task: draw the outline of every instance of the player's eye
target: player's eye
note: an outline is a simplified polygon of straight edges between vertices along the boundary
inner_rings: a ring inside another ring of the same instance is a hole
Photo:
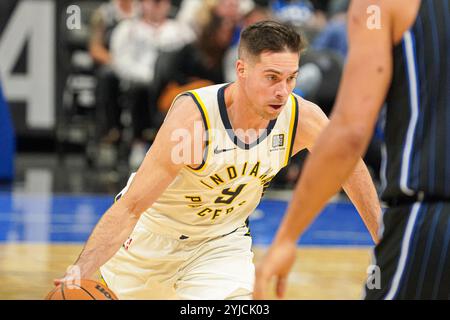
[[[266,79],[270,81],[274,81],[278,78],[276,76],[272,75],[268,75],[267,74]]]

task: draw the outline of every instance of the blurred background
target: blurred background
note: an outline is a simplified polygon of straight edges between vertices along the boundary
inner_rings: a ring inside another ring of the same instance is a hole
[[[21,279],[29,275],[29,269],[20,269],[27,257],[35,265],[42,261],[41,281],[45,281],[61,272],[86,239],[98,219],[125,184],[128,177],[140,164],[153,140],[173,99],[178,93],[207,85],[234,81],[239,33],[246,26],[261,20],[277,20],[294,26],[309,44],[300,61],[300,72],[295,93],[316,103],[329,115],[335,99],[347,51],[346,19],[349,0],[316,1],[296,0],[132,0],[77,1],[57,0],[1,0],[0,5],[0,269],[10,286],[20,288]],[[361,246],[366,249],[373,243],[355,211],[344,195],[339,195],[302,239],[304,246]],[[269,244],[285,209],[292,189],[301,171],[306,152],[301,152],[274,180],[261,205],[252,216],[254,244],[264,246]],[[378,188],[379,180],[381,130],[377,129],[365,159]],[[67,256],[49,254],[46,243],[75,245],[75,250]],[[39,298],[45,284],[31,293],[18,290],[16,295],[0,291],[0,298]],[[357,281],[349,298],[357,298],[361,287]],[[30,249],[36,258],[26,254],[28,244],[45,245]],[[356,279],[364,280],[365,266]],[[51,261],[61,261],[55,270]],[[361,254],[366,257],[367,249]]]

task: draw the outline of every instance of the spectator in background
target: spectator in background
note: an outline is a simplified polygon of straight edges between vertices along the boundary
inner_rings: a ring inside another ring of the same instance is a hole
[[[97,66],[96,74],[98,83],[96,96],[97,106],[97,112],[98,134],[102,137],[101,140],[106,143],[111,143],[116,142],[119,138],[120,120],[119,122],[120,110],[118,103],[118,79],[115,75],[111,66],[112,60],[110,49],[110,42],[112,32],[117,25],[125,19],[137,17],[139,10],[139,6],[137,1],[133,0],[112,0],[107,3],[102,4],[93,14],[91,24],[91,37],[89,45],[89,52]]]
[[[348,48],[347,37],[347,12],[349,4],[349,0],[334,0],[329,3],[329,22],[318,36],[314,40],[312,43],[312,47],[317,50],[322,50],[326,49],[334,51],[338,53],[343,57],[346,57]]]
[[[328,8],[330,0],[309,0],[312,5],[314,9],[315,21],[315,26],[319,29],[321,29],[326,25],[327,21],[327,16]]]
[[[142,15],[139,19],[128,20],[121,22],[113,32],[111,40],[111,50],[113,67],[122,84],[122,89],[125,89],[131,109],[133,126],[133,141],[129,161],[131,169],[137,168],[145,156],[148,146],[154,135],[152,128],[152,120],[155,110],[151,107],[149,99],[151,84],[154,78],[155,62],[160,51],[173,51],[194,40],[194,33],[187,27],[172,19],[168,19],[171,7],[171,0],[140,0]]]
[[[241,3],[247,3],[250,1],[228,0],[218,0],[212,10],[213,14],[222,18],[235,25],[239,24],[242,14],[241,7]]]
[[[177,19],[182,22],[191,26],[198,35],[200,33],[204,26],[208,24],[212,14],[223,18],[237,25],[240,21],[242,17],[254,7],[254,0],[183,0],[177,16]]]
[[[289,24],[298,27],[302,27],[312,23],[314,19],[314,8],[310,1],[306,0],[274,0],[271,4],[271,9],[276,19],[283,23]]]
[[[226,52],[230,46],[235,26],[230,20],[213,14],[208,24],[204,26],[197,41],[186,45],[180,50],[172,55],[162,55],[160,60],[167,59],[159,62],[169,66],[163,74],[157,74],[159,84],[157,104],[159,109],[164,112],[167,111],[176,95],[187,90],[195,89],[206,85],[217,84],[225,82],[224,65],[224,57]]]
[[[330,1],[331,0],[310,0],[311,3],[316,11],[320,11],[322,14],[326,15],[326,13],[328,9],[328,5]]]
[[[226,82],[234,82],[236,79],[236,71],[235,65],[238,58],[238,44],[236,43],[228,49],[225,58],[224,70],[225,74],[225,78]],[[273,19],[271,12],[268,8],[257,6],[255,6],[250,12],[245,15],[242,21],[242,30],[248,26],[260,21],[269,20]]]
[[[331,113],[331,109],[334,104],[334,99],[336,95],[341,72],[337,71],[335,63],[329,63],[333,60],[330,52],[339,55],[340,58],[345,59],[347,55],[348,48],[347,33],[347,13],[350,0],[333,0],[328,3],[328,10],[329,22],[319,35],[313,40],[312,47],[317,51],[311,53],[317,61],[317,65],[322,74],[322,79],[318,93],[317,98],[312,100],[324,107],[324,111],[327,115]],[[378,125],[364,156],[364,160],[369,168],[373,178],[377,182],[381,181],[379,175],[381,163],[382,131]],[[326,56],[331,61],[325,64],[319,62],[325,60]],[[325,56],[320,58],[321,54]]]
[[[92,18],[92,36],[89,47],[90,53],[97,64],[104,65],[108,65],[111,63],[110,44],[111,35],[113,30],[122,20],[137,17],[139,10],[139,6],[135,0],[112,0],[109,2],[101,5],[95,12]]]

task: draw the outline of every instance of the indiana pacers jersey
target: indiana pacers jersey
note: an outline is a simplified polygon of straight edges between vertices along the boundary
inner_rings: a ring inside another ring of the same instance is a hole
[[[278,171],[288,164],[292,151],[298,118],[298,99],[292,94],[277,119],[270,121],[268,128],[257,133],[258,139],[249,144],[241,141],[231,126],[226,109],[224,94],[227,83],[202,88],[184,93],[194,100],[202,116],[205,131],[205,147],[202,164],[196,168],[188,166],[183,167],[175,179],[157,200],[141,217],[147,225],[151,225],[153,229],[163,230],[191,238],[212,237],[227,234],[244,225],[249,216],[258,205],[265,189]]]

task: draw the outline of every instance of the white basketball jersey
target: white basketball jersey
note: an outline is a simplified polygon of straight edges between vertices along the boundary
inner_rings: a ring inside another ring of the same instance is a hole
[[[227,83],[202,88],[184,93],[192,97],[201,112],[204,125],[207,129],[206,138],[206,146],[202,165],[196,168],[184,166],[175,179],[157,200],[140,218],[160,230],[165,230],[192,238],[220,236],[229,233],[246,224],[248,218],[258,205],[265,189],[278,171],[288,164],[292,151],[298,119],[298,99],[292,94],[277,119],[270,121],[267,129],[262,131],[255,142],[248,144],[241,141],[231,127],[226,108],[224,94]]]

